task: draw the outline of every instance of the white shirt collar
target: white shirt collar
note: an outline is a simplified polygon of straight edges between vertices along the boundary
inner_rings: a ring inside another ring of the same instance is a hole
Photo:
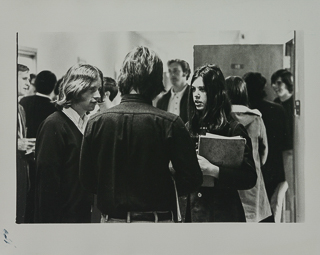
[[[171,97],[178,96],[178,97],[182,97],[182,96],[188,85],[187,83],[182,90],[178,92],[174,92],[173,87],[172,85],[171,90]]]
[[[35,95],[43,97],[48,98],[51,100],[53,99],[48,95],[43,94],[38,92],[37,91]]]
[[[75,110],[70,107],[68,108],[63,108],[62,111],[77,127],[82,134],[84,134],[85,129],[89,118],[85,113],[83,120],[80,116]]]
[[[232,105],[232,112],[247,113],[251,113],[257,115],[261,117],[262,116],[261,112],[257,109],[251,109],[243,105]]]

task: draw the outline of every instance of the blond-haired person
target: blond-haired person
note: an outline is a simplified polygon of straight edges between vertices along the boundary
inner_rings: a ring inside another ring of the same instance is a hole
[[[93,110],[100,98],[99,89],[102,85],[103,76],[101,71],[96,67],[86,64],[77,64],[69,69],[63,79],[59,96],[56,105],[59,110],[48,117],[40,126],[38,131],[36,147],[36,163],[37,167],[36,186],[36,196],[35,223],[89,223],[91,219],[91,215],[92,195],[83,189],[79,181],[79,166],[81,142],[88,118],[87,113]]]

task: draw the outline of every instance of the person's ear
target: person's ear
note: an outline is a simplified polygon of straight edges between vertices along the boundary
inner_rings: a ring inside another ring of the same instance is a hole
[[[109,98],[110,96],[110,91],[106,91],[108,92],[105,92],[105,96]]]

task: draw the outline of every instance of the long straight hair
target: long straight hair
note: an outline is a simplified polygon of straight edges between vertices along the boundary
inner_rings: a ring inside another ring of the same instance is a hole
[[[189,102],[188,110],[189,122],[188,127],[190,132],[193,134],[199,133],[200,127],[205,126],[210,130],[218,130],[223,128],[228,122],[228,118],[230,114],[231,110],[231,105],[228,98],[225,87],[225,79],[223,74],[220,68],[216,65],[209,65],[207,64],[197,69],[194,74],[191,81],[191,87],[195,80],[201,77],[207,94],[207,103],[203,111],[199,112],[196,108],[193,99],[193,93],[190,89],[188,104]]]

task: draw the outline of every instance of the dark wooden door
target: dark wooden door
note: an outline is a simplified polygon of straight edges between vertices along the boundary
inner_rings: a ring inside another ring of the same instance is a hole
[[[211,64],[215,64],[219,65],[225,77],[232,75],[241,77],[248,72],[260,72],[267,80],[267,84],[265,90],[267,94],[267,99],[272,101],[276,96],[273,91],[270,84],[270,80],[272,73],[283,67],[284,45],[194,45],[194,69],[206,63]]]

